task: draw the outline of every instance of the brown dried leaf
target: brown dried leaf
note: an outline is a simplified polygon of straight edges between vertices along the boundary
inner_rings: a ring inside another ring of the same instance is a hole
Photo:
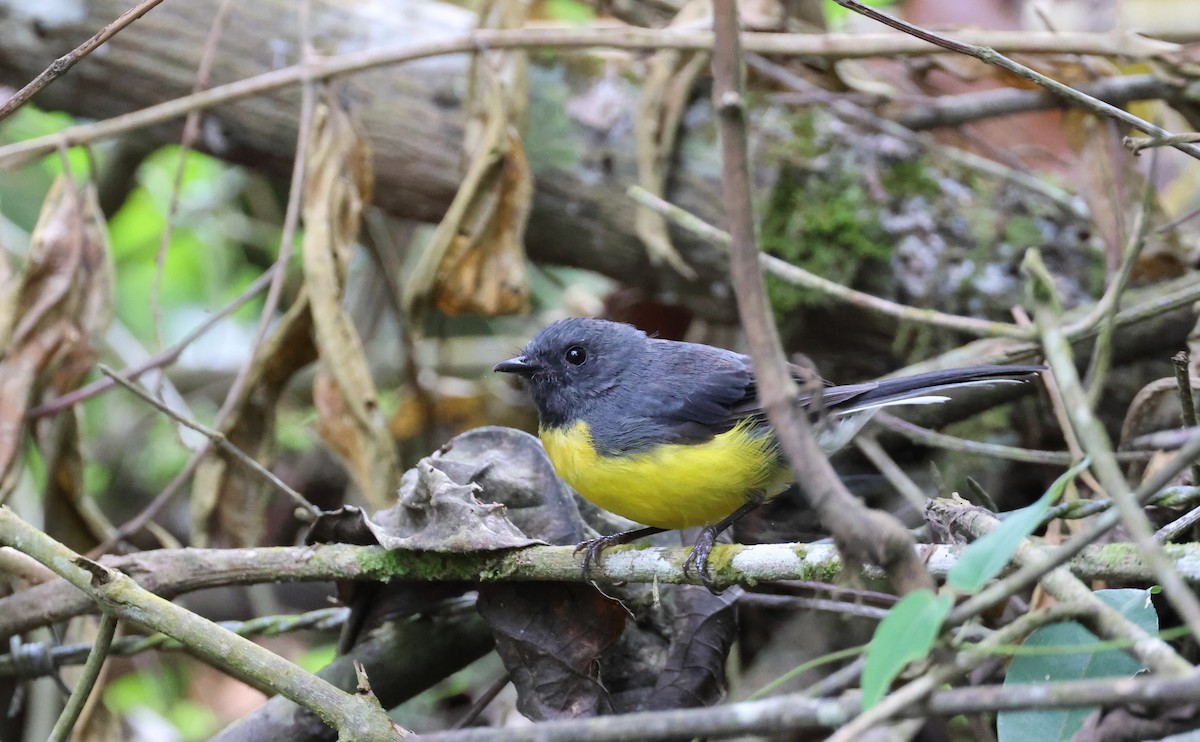
[[[17,463],[23,437],[25,412],[34,402],[54,397],[78,387],[96,359],[100,342],[111,318],[112,274],[105,225],[91,186],[78,187],[64,176],[55,182],[49,191],[32,238],[32,247],[24,270],[15,278],[6,266],[0,273],[8,277],[0,291],[0,403],[0,501],[4,500],[19,471]],[[51,481],[65,485],[69,509],[74,510],[82,500],[81,460],[72,464],[69,454],[65,460],[53,455],[55,467],[60,463],[67,468],[51,468]],[[47,509],[60,510],[50,502]]]
[[[303,209],[304,223],[303,266],[321,364],[313,389],[319,415],[318,430],[327,444],[348,462],[352,476],[372,507],[381,508],[392,500],[399,480],[399,466],[385,420],[378,407],[377,396],[362,342],[343,306],[346,271],[365,202],[370,196],[370,157],[366,142],[347,112],[331,101],[318,107],[314,117]]]
[[[653,195],[664,196],[669,173],[668,169],[675,153],[676,134],[693,86],[699,75],[707,71],[709,53],[672,50],[659,50],[650,60],[638,105],[638,115],[633,122],[639,185]],[[697,274],[684,260],[671,241],[664,216],[646,207],[637,207],[635,214],[635,231],[645,247],[652,264],[667,263],[685,278],[694,279]],[[671,26],[684,26],[698,22],[713,12],[709,0],[690,0],[671,21]]]
[[[275,458],[275,417],[278,398],[293,375],[316,359],[317,355],[312,336],[312,321],[307,295],[302,292],[258,352],[242,392],[220,430],[232,444],[255,460],[266,464]],[[274,494],[271,486],[224,451],[215,448],[198,468],[194,480],[191,502],[192,539],[195,546],[218,545],[232,547],[260,546],[266,528],[268,507]]]
[[[527,311],[529,297],[523,240],[533,195],[533,177],[517,133],[524,117],[527,98],[526,58],[523,51],[502,51],[476,56],[473,63],[466,142],[470,158],[461,187],[409,277],[404,290],[405,313],[412,318],[431,305],[448,314],[474,313],[490,316]],[[524,2],[497,2],[484,11],[482,25],[499,28],[519,28],[524,17]]]

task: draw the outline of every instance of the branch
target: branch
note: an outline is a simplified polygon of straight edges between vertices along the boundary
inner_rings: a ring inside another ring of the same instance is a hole
[[[77,63],[129,25],[163,1],[161,0],[143,0],[103,28],[82,44],[67,54],[57,59],[45,70],[0,105],[0,121],[6,118],[26,103],[32,96],[58,78],[65,74]]]
[[[98,561],[106,568],[127,574],[146,590],[169,599],[195,590],[266,583],[393,580],[490,582],[533,581],[582,582],[578,558],[573,546],[536,546],[508,552],[452,553],[389,551],[381,547],[329,544],[316,546],[233,549],[189,548],[141,552],[125,556],[105,556]],[[782,579],[826,583],[836,580],[846,568],[834,544],[791,544],[715,545],[710,561],[711,580],[716,586],[751,585]],[[53,580],[0,599],[0,639],[95,610],[94,603],[63,580]],[[683,575],[681,566],[690,550],[682,547],[641,548],[630,546],[607,549],[603,560],[589,571],[589,579],[600,583],[699,584]],[[1069,568],[1079,579],[1150,583],[1156,579],[1138,550],[1130,543],[1114,543],[1072,550]],[[943,577],[956,562],[962,546],[918,544],[913,549],[934,576]],[[1163,547],[1187,582],[1200,586],[1200,544],[1169,544]],[[1065,547],[1038,547],[1033,549],[1045,559],[1057,559]],[[873,580],[882,574],[869,567],[860,574]]]
[[[941,48],[969,56],[1012,73],[1097,114],[1123,123],[1135,129],[1152,135],[1159,140],[1158,144],[1173,147],[1195,158],[1200,159],[1200,148],[1181,140],[1175,135],[1130,113],[1046,76],[999,53],[994,49],[935,33],[880,12],[855,0],[834,0],[841,6]]]
[[[743,702],[713,707],[637,713],[567,721],[552,721],[515,729],[478,729],[433,733],[421,736],[422,741],[435,742],[572,742],[583,739],[593,742],[620,741],[634,739],[647,741],[779,733],[808,728],[833,728],[843,725],[861,709],[858,693],[849,693],[838,699],[813,699],[800,694],[787,694],[764,700]],[[1114,678],[1046,683],[980,686],[941,690],[898,711],[898,718],[952,717],[963,714],[1019,710],[1071,708],[1105,705],[1146,704],[1156,706],[1192,703],[1200,692],[1200,674],[1184,678]]]
[[[797,413],[794,402],[796,388],[788,372],[779,337],[766,297],[756,239],[751,194],[741,49],[735,0],[718,0],[713,9],[715,43],[713,53],[714,98],[722,147],[723,203],[729,224],[732,281],[755,372],[759,399],[804,494],[840,547],[855,561],[883,566],[899,594],[932,586],[932,580],[912,549],[912,538],[894,517],[868,508],[847,491],[817,443],[807,420]]]
[[[434,57],[477,52],[481,49],[540,49],[605,48],[639,50],[711,50],[714,36],[707,32],[628,28],[620,29],[535,29],[507,30],[479,29],[453,39],[362,51],[329,57],[324,62],[293,65],[95,123],[70,127],[58,133],[0,147],[0,169],[14,167],[50,153],[61,147],[87,144],[185,116],[192,111],[201,110],[299,84],[306,79],[323,80],[387,66]],[[742,36],[745,49],[764,54],[842,59],[938,53],[939,49],[920,39],[896,34],[805,34],[747,33]],[[1083,54],[1144,58],[1178,51],[1180,46],[1129,34],[1009,32],[963,32],[959,37],[1010,52],[1060,54]]]
[[[108,614],[166,634],[188,646],[193,653],[264,692],[280,694],[313,711],[339,732],[339,740],[387,740],[397,738],[392,723],[380,707],[361,696],[345,693],[275,654],[143,589],[127,575],[82,557],[31,526],[6,507],[0,507],[0,542],[29,555],[57,573]]]
[[[1155,569],[1158,580],[1163,585],[1167,599],[1187,624],[1193,635],[1200,639],[1200,604],[1195,595],[1183,582],[1163,553],[1147,517],[1126,481],[1114,456],[1113,447],[1107,433],[1092,411],[1090,403],[1078,377],[1070,347],[1051,302],[1039,302],[1035,308],[1035,316],[1047,359],[1064,399],[1066,412],[1083,449],[1091,459],[1091,468],[1114,503],[1123,523]],[[1053,282],[1045,272],[1038,251],[1032,249],[1026,253],[1025,265],[1036,296],[1048,296],[1053,290]]]

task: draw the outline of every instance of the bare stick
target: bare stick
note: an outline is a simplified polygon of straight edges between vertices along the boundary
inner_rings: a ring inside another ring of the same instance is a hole
[[[68,71],[77,63],[129,25],[163,1],[161,0],[144,0],[131,8],[75,49],[54,61],[49,67],[0,105],[0,120],[4,119],[20,108],[35,94]]]
[[[220,449],[228,453],[291,498],[300,507],[306,510],[313,516],[319,515],[321,511],[300,494],[239,448],[231,443],[223,433],[181,415],[135,385],[123,379],[111,369],[102,364],[98,367],[104,375],[169,417],[184,426],[200,433],[205,436]]]
[[[787,370],[777,331],[766,298],[755,235],[751,195],[741,49],[735,0],[718,0],[713,7],[714,33],[713,67],[715,104],[722,147],[723,201],[729,223],[732,281],[742,322],[748,340],[761,402],[807,498],[837,541],[854,559],[884,567],[899,594],[933,586],[932,579],[914,553],[911,535],[890,515],[869,509],[845,489],[815,440],[807,420],[797,414],[793,402],[797,390]]]
[[[1009,58],[991,48],[964,42],[927,30],[886,14],[854,0],[833,0],[841,6],[905,33],[947,50],[976,58],[983,62],[996,66],[1042,87],[1104,117],[1118,121],[1162,140],[1165,146],[1170,146],[1200,160],[1200,148],[1178,139],[1174,134],[1123,110],[1055,80]]]
[[[293,65],[92,124],[70,127],[60,132],[0,148],[0,169],[18,165],[51,152],[58,147],[85,144],[178,118],[193,110],[205,109],[301,83],[304,79],[321,80],[425,58],[475,52],[480,49],[547,48],[685,49],[708,50],[714,45],[711,32],[624,28],[620,29],[523,29],[515,31],[480,29],[453,39],[362,51],[332,57],[310,66]],[[837,59],[934,53],[939,50],[921,39],[890,34],[803,34],[749,33],[744,35],[745,48],[763,54],[798,55]],[[994,48],[1016,52],[1061,54],[1068,53],[1145,57],[1177,51],[1178,45],[1150,40],[1133,34],[1117,37],[1109,34],[1010,32],[962,33],[959,38],[977,40]]]
[[[101,617],[95,643],[92,647],[87,659],[84,670],[54,726],[47,742],[66,742],[70,737],[97,680],[109,651],[118,623],[117,618],[112,613],[104,612]]]
[[[173,364],[190,345],[214,326],[248,302],[268,285],[279,268],[277,264],[269,269],[253,282],[234,300],[213,314],[171,347],[137,365],[120,371],[119,376],[126,381],[134,381],[146,372]],[[45,416],[55,414],[98,395],[116,386],[116,381],[104,378],[29,410],[28,419],[35,419]]]
[[[904,320],[948,328],[980,337],[994,336],[1027,339],[1034,338],[1032,331],[1007,323],[949,314],[934,310],[908,306],[858,291],[819,276],[771,255],[759,254],[763,269],[780,279],[792,284],[819,291],[831,297],[867,310]],[[627,192],[634,201],[661,214],[676,224],[720,247],[729,248],[731,236],[687,211],[635,185],[630,187]]]

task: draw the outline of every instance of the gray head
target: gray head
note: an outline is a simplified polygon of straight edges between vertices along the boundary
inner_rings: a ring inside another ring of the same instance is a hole
[[[581,417],[593,403],[619,386],[629,373],[638,369],[648,341],[646,334],[631,325],[588,318],[572,318],[553,323],[538,334],[526,347],[522,355],[495,365],[494,371],[517,374],[527,379],[542,425],[549,427],[560,427],[568,425]]]

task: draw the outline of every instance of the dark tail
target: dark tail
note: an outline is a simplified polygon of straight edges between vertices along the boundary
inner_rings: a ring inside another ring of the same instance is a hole
[[[847,412],[857,409],[886,406],[925,396],[938,396],[942,392],[956,388],[976,386],[990,386],[997,383],[1012,383],[1028,381],[1047,367],[1036,365],[991,365],[929,372],[910,376],[862,384],[830,387],[823,391],[823,405],[831,412]]]

